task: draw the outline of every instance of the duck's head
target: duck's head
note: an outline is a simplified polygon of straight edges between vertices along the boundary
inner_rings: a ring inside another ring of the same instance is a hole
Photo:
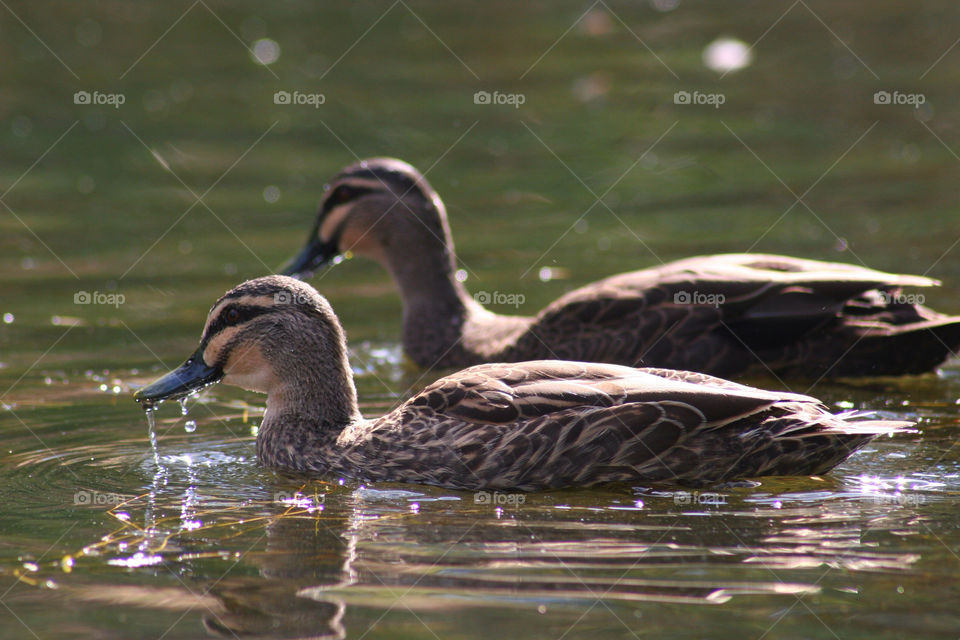
[[[305,248],[281,270],[286,275],[304,279],[331,263],[339,256],[350,253],[374,259],[390,268],[393,259],[404,251],[411,252],[430,250],[427,245],[435,245],[446,253],[451,244],[450,235],[443,203],[424,177],[412,166],[400,160],[389,158],[375,158],[362,161],[342,170],[326,188],[325,194]]]
[[[166,399],[177,399],[206,386],[220,381],[250,390],[285,396],[287,390],[305,387],[322,396],[326,392],[355,397],[346,357],[346,342],[342,328],[327,300],[308,284],[283,276],[269,276],[245,282],[223,295],[211,308],[197,350],[183,365],[135,393],[135,399],[148,408]]]

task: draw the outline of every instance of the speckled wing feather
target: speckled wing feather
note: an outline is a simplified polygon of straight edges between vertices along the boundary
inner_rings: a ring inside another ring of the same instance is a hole
[[[819,473],[845,459],[852,450],[883,429],[876,427],[850,437],[843,432],[844,423],[830,414],[814,399],[799,395],[764,391],[694,373],[570,362],[541,361],[524,363],[479,365],[435,382],[392,414],[374,423],[368,442],[387,460],[370,478],[391,479],[391,469],[419,469],[419,481],[448,486],[535,489],[568,486],[583,486],[612,481],[672,481],[694,484],[753,475],[761,469],[776,468],[795,473]],[[391,448],[392,435],[405,438],[404,446]]]
[[[687,259],[661,267],[613,276],[569,293],[547,307],[515,345],[508,359],[555,358],[706,371],[730,377],[761,367],[761,360],[774,370],[791,363],[805,365],[808,373],[830,366],[866,332],[936,319],[923,316],[920,309],[912,305],[899,305],[894,311],[882,296],[862,297],[868,292],[893,291],[902,286],[932,286],[938,283],[929,278],[891,274],[854,266],[766,255],[733,254]]]

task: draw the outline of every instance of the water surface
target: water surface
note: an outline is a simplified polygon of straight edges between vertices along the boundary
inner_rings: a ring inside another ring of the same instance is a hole
[[[932,306],[960,314],[957,215],[957,7],[950,3],[675,3],[534,4],[362,3],[348,8],[297,2],[174,5],[10,3],[3,14],[0,120],[0,403],[0,632],[9,638],[390,637],[487,637],[850,638],[957,637],[960,457],[956,447],[960,368],[912,379],[857,382],[755,379],[757,385],[816,394],[836,409],[871,409],[919,422],[918,432],[876,441],[824,478],[785,478],[691,493],[667,486],[617,486],[586,490],[490,496],[411,485],[374,485],[282,475],[256,466],[252,433],[262,416],[263,398],[234,389],[210,388],[182,415],[175,404],[160,408],[156,459],[131,391],[191,354],[209,306],[226,288],[277,268],[303,242],[325,180],[358,157],[394,154],[424,170],[447,204],[469,290],[523,295],[523,303],[499,312],[533,313],[566,290],[609,274],[700,253],[752,250],[836,260],[937,277],[946,285],[923,293]],[[378,266],[352,259],[312,281],[328,296],[347,328],[364,413],[371,416],[391,408],[438,375],[412,370],[399,355],[399,301]],[[722,36],[754,44],[750,66],[724,76],[704,66],[703,49]],[[75,104],[77,91],[124,95],[121,106]],[[474,103],[477,91],[524,95],[522,106]],[[322,106],[274,103],[282,91],[324,95]],[[721,106],[674,103],[682,91],[724,96]],[[875,103],[877,91],[923,96],[923,105]],[[274,56],[275,63],[258,65],[245,47]]]

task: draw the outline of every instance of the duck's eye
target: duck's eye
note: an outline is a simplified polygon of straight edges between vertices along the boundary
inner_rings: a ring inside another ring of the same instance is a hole
[[[353,197],[353,190],[349,187],[345,185],[341,185],[334,190],[328,197],[327,201],[330,206],[336,206],[345,203]]]
[[[237,323],[240,319],[241,314],[238,309],[234,308],[230,308],[226,313],[225,318],[228,323],[233,324]]]

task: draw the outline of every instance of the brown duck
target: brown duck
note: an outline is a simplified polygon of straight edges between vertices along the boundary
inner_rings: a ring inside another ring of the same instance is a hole
[[[399,160],[378,158],[347,167],[330,184],[305,248],[284,270],[285,274],[304,278],[347,252],[376,259],[392,274],[403,300],[403,345],[408,356],[422,367],[454,368],[485,362],[511,362],[536,359],[559,359],[684,369],[724,376],[735,376],[769,370],[778,374],[812,377],[916,374],[932,370],[960,347],[960,317],[944,315],[915,303],[901,292],[903,286],[929,287],[939,283],[927,277],[891,274],[850,265],[763,254],[736,254],[696,257],[610,277],[567,293],[533,317],[499,315],[484,309],[456,278],[454,247],[443,203],[424,178],[411,166]]]
[[[267,409],[257,437],[257,454],[261,464],[290,470],[336,474],[366,481],[400,481],[466,489],[535,489],[587,486],[608,482],[670,482],[700,484],[767,475],[811,475],[828,471],[877,434],[894,432],[910,423],[864,419],[856,414],[833,415],[813,397],[765,391],[697,373],[657,369],[637,369],[607,364],[554,361],[478,365],[440,379],[390,413],[370,421],[361,416],[349,365],[344,333],[329,303],[307,284],[281,275],[247,281],[220,297],[210,311],[197,351],[179,368],[134,394],[146,408],[219,381],[268,394]]]

